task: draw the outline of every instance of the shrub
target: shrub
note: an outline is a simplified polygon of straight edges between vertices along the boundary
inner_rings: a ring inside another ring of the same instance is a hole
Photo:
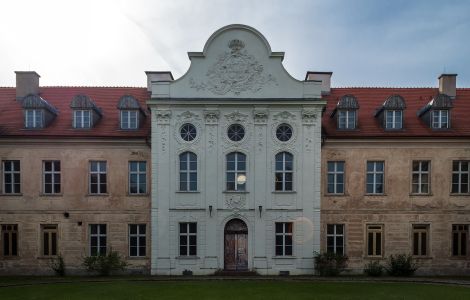
[[[127,264],[116,251],[110,251],[107,255],[89,256],[84,258],[83,264],[88,272],[95,272],[102,276],[106,276],[110,275],[113,271],[121,271],[126,270]]]
[[[364,273],[369,276],[372,276],[377,277],[382,275],[384,267],[381,265],[379,261],[372,261],[365,265],[364,269]]]
[[[330,253],[316,253],[315,258],[314,256],[316,274],[323,276],[338,276],[341,272],[345,270],[347,263],[348,257],[342,254]]]
[[[59,276],[65,276],[65,263],[63,258],[60,254],[55,258],[51,258],[51,260],[49,264],[50,268]]]
[[[390,256],[387,262],[386,269],[388,274],[392,276],[409,276],[413,275],[418,268],[416,264],[414,263],[411,255],[403,254],[399,254],[395,255],[390,255]]]

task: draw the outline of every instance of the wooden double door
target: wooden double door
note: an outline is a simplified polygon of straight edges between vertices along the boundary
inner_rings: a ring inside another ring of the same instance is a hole
[[[248,232],[246,224],[242,220],[238,219],[232,219],[226,224],[224,232],[224,265],[226,270],[248,270]]]

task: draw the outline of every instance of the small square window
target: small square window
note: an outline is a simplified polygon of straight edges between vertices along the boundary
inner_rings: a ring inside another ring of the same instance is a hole
[[[92,123],[91,116],[91,111],[89,110],[74,110],[74,118],[73,127],[76,128],[91,128],[91,121]]]
[[[26,109],[25,112],[25,128],[43,128],[43,110],[41,109]]]
[[[121,129],[138,129],[138,110],[122,110],[121,113]]]
[[[449,118],[449,110],[433,110],[432,112],[431,127],[434,129],[445,129],[450,128],[449,123],[450,125]]]

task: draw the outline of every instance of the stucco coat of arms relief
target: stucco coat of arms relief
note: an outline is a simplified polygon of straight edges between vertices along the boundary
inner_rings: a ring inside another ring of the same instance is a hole
[[[258,62],[253,55],[251,55],[244,49],[245,45],[243,41],[235,39],[229,42],[228,46],[232,51],[221,54],[216,62],[206,73],[207,81],[198,83],[192,77],[189,81],[190,87],[198,90],[208,90],[218,95],[224,95],[231,91],[236,95],[246,91],[257,92],[266,84],[277,84],[276,80],[272,74],[265,74],[263,65]]]

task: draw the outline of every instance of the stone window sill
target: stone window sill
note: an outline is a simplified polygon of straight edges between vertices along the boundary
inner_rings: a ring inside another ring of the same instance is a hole
[[[409,196],[412,197],[430,197],[434,195],[431,193],[410,193]]]
[[[282,259],[280,260],[285,259],[295,259],[298,257],[294,256],[289,256],[285,255],[287,256],[273,256],[272,259]]]
[[[48,194],[42,193],[38,195],[40,196],[38,197],[63,197],[63,194],[62,193]]]
[[[178,256],[174,258],[177,258],[175,259],[188,260],[197,260],[201,258],[198,256]]]
[[[228,194],[247,194],[250,192],[246,191],[229,191],[225,190],[224,192],[223,190],[223,193]]]
[[[470,195],[470,193],[451,193],[450,196],[453,197],[469,197]]]
[[[176,193],[185,194],[196,194],[201,192],[199,190],[193,191],[178,191],[180,190],[176,191]]]
[[[146,260],[150,258],[147,256],[127,256],[126,259],[129,260]]]
[[[273,194],[295,194],[298,192],[294,191],[272,191]]]
[[[23,196],[23,194],[21,193],[1,193],[0,196],[4,196],[6,197],[11,196],[15,197],[19,196]]]
[[[107,193],[102,193],[100,194],[86,194],[86,197],[108,197],[111,195]]]

